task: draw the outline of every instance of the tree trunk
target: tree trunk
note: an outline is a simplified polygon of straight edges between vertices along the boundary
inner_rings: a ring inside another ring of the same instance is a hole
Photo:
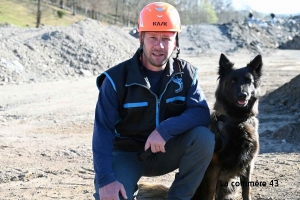
[[[118,0],[116,0],[116,7],[115,18],[115,22],[113,23],[117,24],[118,8]]]
[[[73,14],[75,17],[76,13],[76,8],[77,10],[76,4],[76,0],[73,0],[73,5],[72,3],[73,10]]]
[[[125,9],[124,7],[126,2],[127,1],[123,0],[122,11],[122,19],[123,23],[122,21],[123,25],[126,25],[125,18],[125,11],[124,13]]]
[[[87,7],[85,9],[85,16],[89,16],[88,13],[89,11]]]
[[[60,0],[60,3],[59,4],[61,9],[63,9],[64,8],[64,4],[63,0]]]
[[[90,17],[91,19],[95,19],[95,10],[92,9],[91,12]]]
[[[127,13],[127,26],[130,27],[130,5],[126,8],[128,8]]]
[[[41,7],[40,9],[41,5],[41,0],[38,0],[37,6],[38,4],[37,15],[37,19],[36,28],[39,28],[41,21]]]

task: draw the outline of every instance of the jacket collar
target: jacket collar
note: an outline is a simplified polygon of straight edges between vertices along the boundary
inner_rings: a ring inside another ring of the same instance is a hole
[[[147,78],[144,74],[143,71],[143,67],[142,63],[140,59],[142,51],[138,50],[137,51],[131,59],[130,59],[127,68],[128,66],[128,74],[126,80],[126,85],[129,86],[127,85],[137,84],[147,86],[145,87],[150,88],[150,84]],[[167,79],[170,79],[174,73],[178,73],[181,71],[178,65],[177,61],[180,62],[179,60],[178,60],[174,62],[174,60],[171,55],[168,61],[165,69],[163,75],[167,77]]]

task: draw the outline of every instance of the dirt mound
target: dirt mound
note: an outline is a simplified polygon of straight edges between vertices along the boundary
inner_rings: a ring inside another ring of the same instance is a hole
[[[300,48],[300,35],[295,36],[292,40],[291,40],[284,44],[279,47],[279,48],[284,49],[292,49],[299,50]]]
[[[299,40],[300,28],[299,18],[282,19],[280,18],[274,23],[270,21],[263,21],[257,20],[238,22],[234,21],[224,24],[203,24],[182,26],[182,31],[179,36],[180,40],[179,40],[182,53],[189,55],[198,56],[202,54],[229,53],[236,53],[242,51],[257,53],[265,53],[271,49],[300,49],[300,38]],[[138,36],[138,32],[134,29],[128,32],[136,39]]]
[[[132,30],[128,32],[116,26],[104,26],[98,21],[87,19],[66,27],[55,27],[29,28],[25,29],[9,26],[0,26],[0,84],[17,83],[39,82],[64,79],[75,77],[98,75],[102,71],[112,66],[117,63],[128,59],[136,50],[139,44],[136,30]],[[212,54],[246,52],[262,53],[266,54],[268,49],[287,48],[298,49],[299,45],[299,40],[300,26],[296,18],[287,20],[278,20],[278,23],[274,24],[259,21],[253,22],[232,22],[220,25],[210,25],[206,24],[183,26],[179,41],[182,54],[195,56]]]
[[[121,61],[125,60],[135,52],[138,46],[138,42],[123,30],[115,26],[104,26],[94,20],[88,19],[79,22],[67,27],[45,27],[37,29],[24,29],[13,27],[1,28],[0,35],[1,46],[0,51],[0,84],[10,83],[37,82],[55,80],[75,77],[95,75]]]
[[[232,22],[220,25],[192,25],[187,27],[187,32],[188,30],[190,40],[193,41],[196,47],[201,50],[200,53],[204,52],[219,51],[219,52],[232,53],[243,50],[247,50],[251,52],[261,53],[266,51],[268,49],[275,49],[279,47],[283,49],[300,49],[299,35],[300,31],[300,25],[295,20],[289,19],[291,20],[282,21],[274,24],[261,21],[249,22],[238,22],[232,21]]]
[[[277,130],[271,133],[271,137],[275,139],[279,139],[283,142],[286,142],[295,143],[299,144],[300,140],[300,122],[296,122],[298,123],[291,123],[283,126]]]
[[[283,85],[277,89],[269,93],[262,97],[261,101],[260,110],[265,113],[269,115],[271,119],[271,114],[281,115],[282,117],[272,120],[278,120],[279,123],[286,121],[282,126],[277,129],[272,131],[268,130],[262,133],[262,136],[267,136],[276,139],[280,140],[283,142],[288,142],[298,144],[300,143],[300,91],[300,75],[298,75],[289,82]]]
[[[283,85],[277,89],[267,94],[261,98],[261,103],[263,103],[265,107],[264,109],[267,110],[271,110],[276,113],[279,114],[299,115],[300,113],[300,75],[298,75],[289,82]]]
[[[180,47],[183,53],[185,54],[197,56],[203,54],[219,54],[223,52],[227,53],[237,51],[238,49],[236,42],[233,42],[227,34],[228,30],[228,27],[221,25],[216,25],[202,24],[200,25],[191,25],[183,28],[180,34]]]

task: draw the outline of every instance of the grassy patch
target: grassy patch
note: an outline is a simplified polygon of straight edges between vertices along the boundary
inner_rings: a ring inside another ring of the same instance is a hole
[[[28,0],[0,0],[0,23],[7,23],[12,24],[16,26],[23,27],[36,27],[36,20],[37,6],[36,1]],[[63,11],[65,14],[63,18],[59,18],[57,11],[62,9],[47,4],[43,2],[41,7],[42,13],[41,24],[49,26],[66,26],[78,21],[82,20],[87,17],[80,15],[73,16],[71,12],[64,10]]]

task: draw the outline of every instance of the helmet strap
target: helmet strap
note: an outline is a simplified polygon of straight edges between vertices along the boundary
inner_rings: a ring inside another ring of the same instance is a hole
[[[176,54],[176,58],[178,58],[180,53],[179,42],[178,32],[176,35],[176,50],[177,50]]]

